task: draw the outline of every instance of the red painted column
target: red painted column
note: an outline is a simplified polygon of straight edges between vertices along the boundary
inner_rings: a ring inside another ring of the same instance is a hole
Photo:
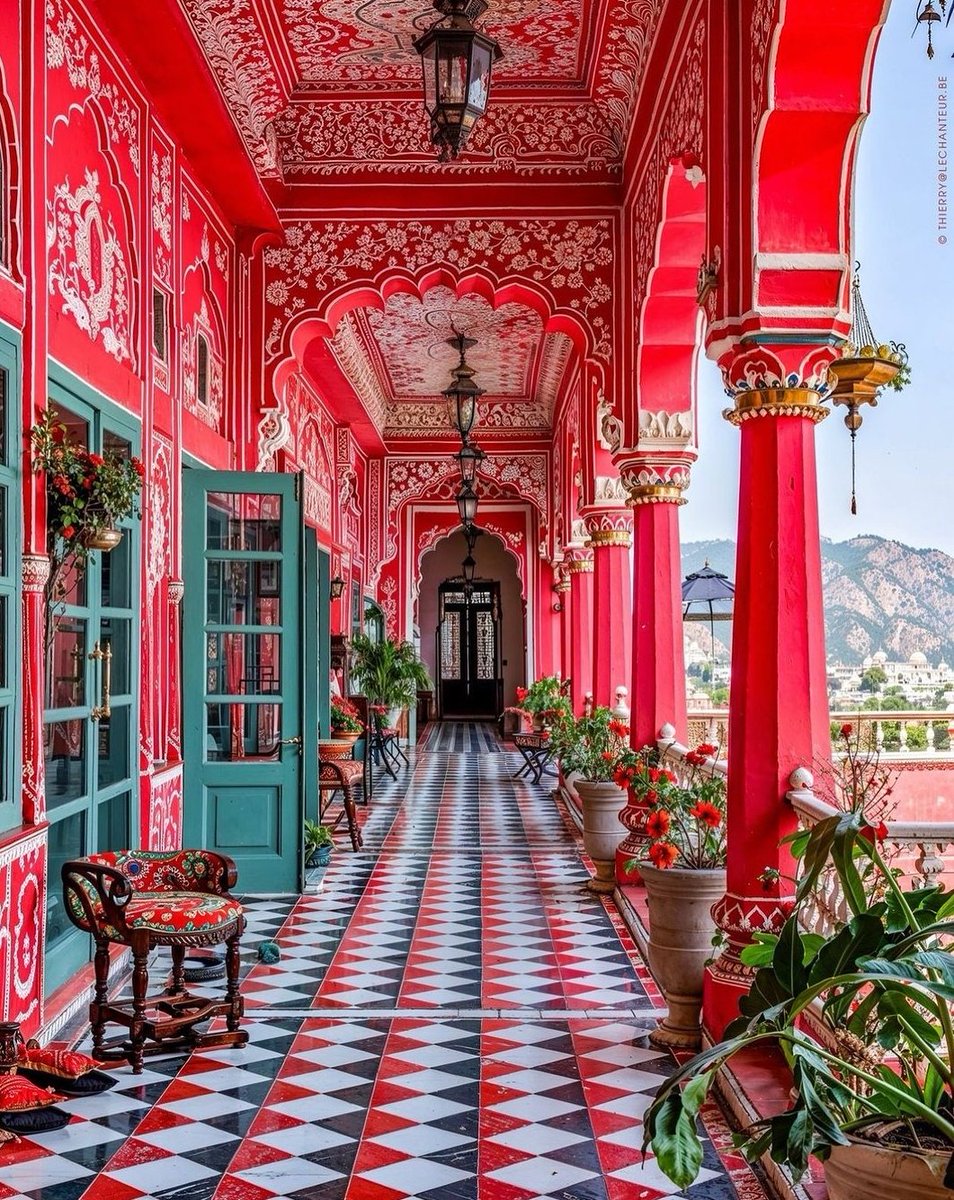
[[[766,867],[790,877],[794,864],[779,841],[795,827],[794,815],[784,798],[796,767],[812,767],[830,757],[821,566],[815,458],[814,425],[827,414],[814,387],[803,384],[797,387],[763,387],[737,391],[727,419],[741,428],[740,492],[729,726],[728,857],[727,896],[712,910],[727,939],[725,951],[707,972],[704,1014],[706,1027],[716,1037],[737,1013],[738,999],[751,980],[738,957],[753,931],[778,928],[791,908],[791,885],[784,881],[760,882]]]
[[[587,548],[568,547],[565,556],[566,569],[570,583],[570,637],[569,676],[571,680],[571,697],[574,714],[582,713],[585,695],[593,692],[593,657],[594,593],[593,558],[592,551]]]
[[[630,494],[634,522],[633,641],[631,704],[631,744],[638,749],[656,742],[664,725],[673,728],[678,741],[685,742],[687,734],[686,692],[681,591],[681,566],[678,509],[685,501],[683,494],[689,483],[689,467],[695,453],[686,448],[687,436],[681,449],[662,458],[639,455],[619,463],[621,476]],[[620,819],[630,831],[617,852],[617,874],[621,881],[633,880],[624,864],[643,855],[645,809],[628,804]]]
[[[598,510],[588,509],[584,517],[594,557],[594,636],[593,691],[595,704],[611,706],[615,703],[615,690],[621,685],[629,688],[632,659],[632,575],[630,563],[632,540],[632,518],[629,510],[623,506]]]
[[[555,605],[559,606],[558,628],[559,646],[559,674],[565,679],[571,676],[572,628],[571,599],[570,593],[571,589],[570,577],[565,562],[560,565],[556,573],[556,581],[553,587]]]
[[[181,746],[181,685],[179,664],[181,660],[181,604],[184,594],[184,582],[178,578],[170,578],[167,583],[167,600],[169,608],[169,641],[168,686],[167,747],[166,754],[168,763],[177,763],[182,761]]]

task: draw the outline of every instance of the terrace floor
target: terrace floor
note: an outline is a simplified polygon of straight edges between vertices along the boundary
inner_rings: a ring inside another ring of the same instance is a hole
[[[248,898],[249,927],[243,947],[249,1047],[148,1062],[143,1076],[120,1070],[115,1090],[66,1104],[75,1117],[66,1129],[0,1148],[0,1200],[269,1200],[647,1200],[683,1194],[695,1200],[760,1200],[765,1194],[757,1176],[733,1153],[725,1125],[714,1109],[705,1114],[710,1138],[700,1182],[682,1194],[640,1153],[642,1113],[673,1060],[647,1043],[661,1000],[614,906],[585,890],[588,868],[574,823],[546,788],[511,779],[521,761],[498,742],[489,725],[431,726],[399,781],[378,786],[366,815],[364,852],[354,855],[344,839],[313,896]],[[256,960],[259,943],[274,936],[281,947],[281,962],[267,967]]]

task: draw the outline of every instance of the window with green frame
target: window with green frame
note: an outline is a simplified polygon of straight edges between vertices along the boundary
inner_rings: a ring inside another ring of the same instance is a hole
[[[0,334],[0,829],[8,829],[21,823],[18,720],[19,708],[19,573],[20,487],[18,453],[19,441],[15,435],[15,423],[19,410],[19,368],[17,348]]]

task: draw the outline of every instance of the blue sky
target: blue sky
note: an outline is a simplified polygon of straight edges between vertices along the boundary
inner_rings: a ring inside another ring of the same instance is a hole
[[[947,76],[954,113],[954,23],[938,37],[936,59],[927,61],[920,31],[912,41],[912,5],[895,3],[880,42],[875,70],[871,113],[863,129],[856,187],[855,256],[861,261],[864,301],[877,338],[905,342],[911,357],[913,381],[901,394],[889,391],[875,409],[866,411],[858,439],[858,516],[850,515],[850,440],[841,409],[817,427],[819,494],[822,535],[839,541],[869,532],[919,547],[935,547],[954,555],[954,202],[949,215],[948,244],[938,245],[937,97],[939,76]],[[700,456],[681,516],[683,541],[734,536],[737,518],[739,433],[720,417],[727,402],[716,366],[704,358],[700,364],[699,415]],[[954,163],[954,129],[948,140]]]

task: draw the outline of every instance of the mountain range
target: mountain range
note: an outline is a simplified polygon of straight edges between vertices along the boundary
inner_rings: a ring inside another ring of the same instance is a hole
[[[847,663],[858,662],[882,648],[890,659],[904,660],[920,649],[934,666],[942,659],[954,663],[954,558],[940,550],[915,548],[873,535],[862,535],[843,542],[821,540],[827,647],[828,658]],[[683,576],[700,569],[707,560],[713,569],[735,578],[735,542],[725,539],[684,543],[682,547]],[[689,627],[693,640],[708,651],[709,627],[705,623]],[[721,629],[716,624],[717,652]]]

